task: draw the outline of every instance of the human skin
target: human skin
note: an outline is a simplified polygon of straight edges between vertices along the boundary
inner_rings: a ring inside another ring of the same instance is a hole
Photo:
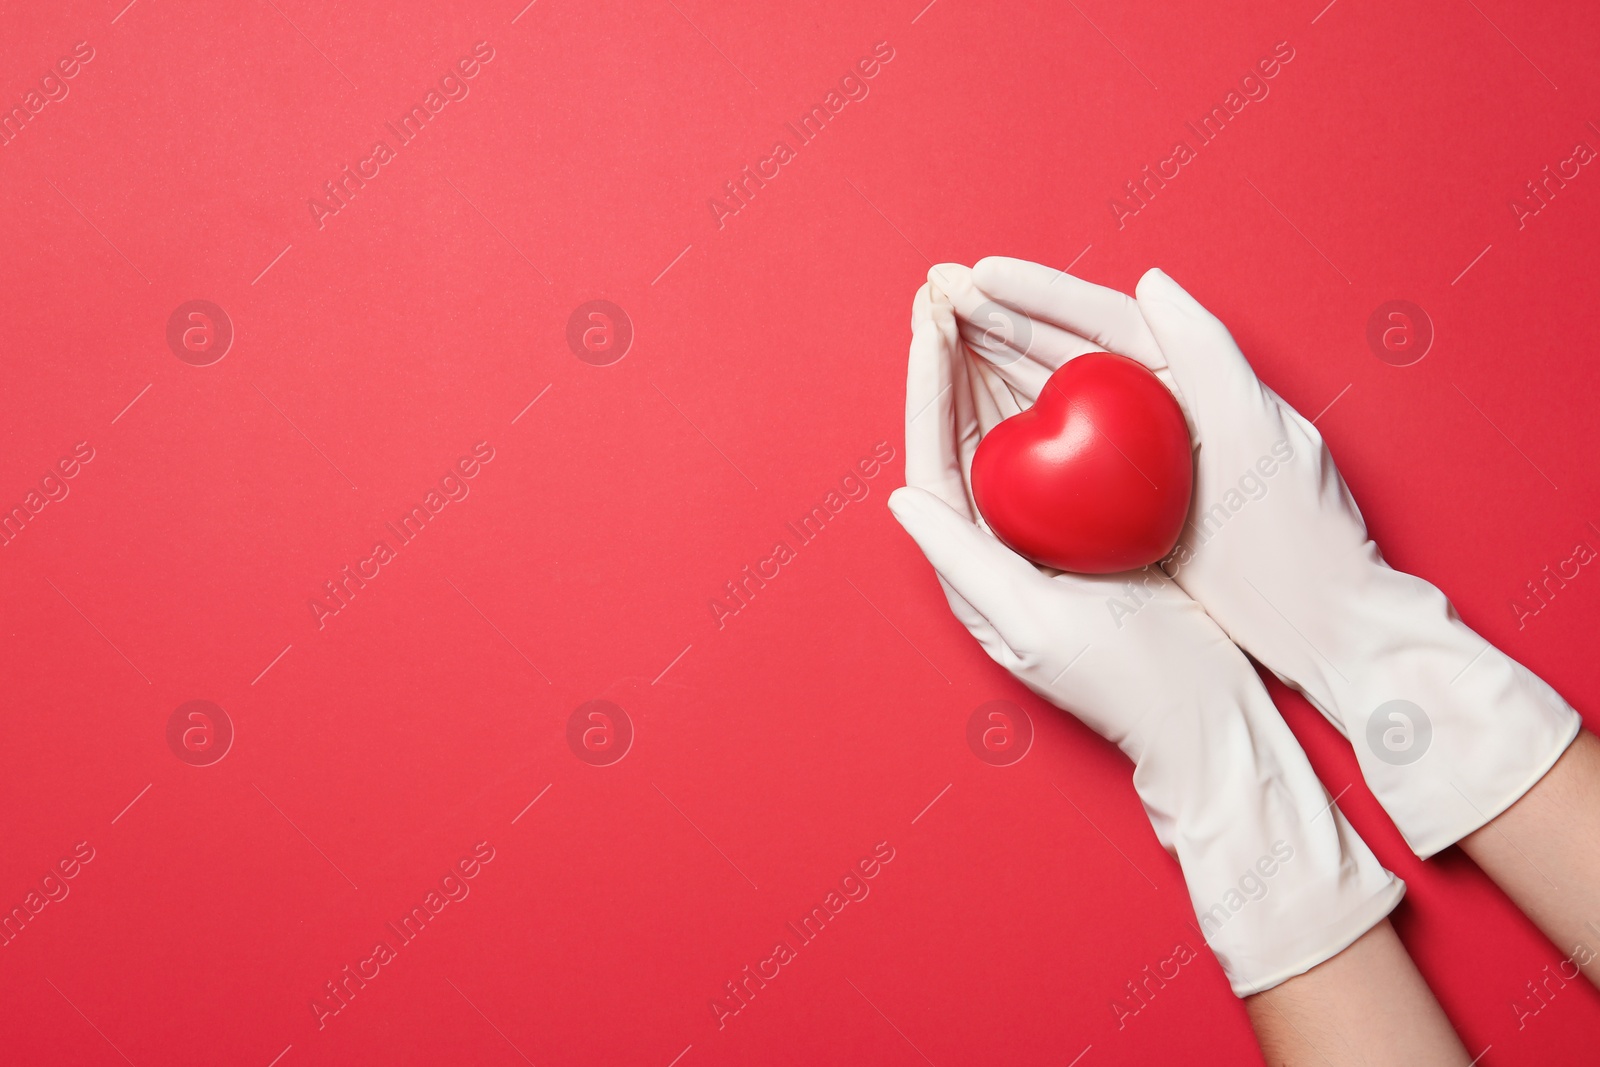
[[[1564,957],[1580,968],[1592,984],[1600,988],[1600,851],[1594,844],[1600,841],[1600,739],[1585,729],[1547,773],[1506,811],[1458,844],[1552,942]]]
[[[1387,918],[1340,953],[1307,972],[1244,1001],[1266,1061],[1272,1067],[1375,1067],[1466,1067],[1471,1058]]]
[[[1387,919],[1342,952],[1304,974],[1244,1001],[1269,1065],[1394,1065],[1467,1064],[1471,1059]],[[1600,987],[1600,852],[1591,847],[1600,837],[1600,738],[1584,730],[1545,776],[1511,807],[1458,844],[1586,977]]]

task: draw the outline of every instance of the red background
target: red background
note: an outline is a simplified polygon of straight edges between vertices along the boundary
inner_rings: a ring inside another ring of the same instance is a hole
[[[1595,723],[1600,578],[1586,571],[1519,629],[1511,599],[1583,537],[1597,544],[1593,243],[1600,230],[1600,177],[1584,170],[1521,228],[1509,201],[1595,131],[1600,19],[1591,6],[1489,0],[1136,3],[813,2],[774,8],[701,0],[335,4],[321,0],[73,0],[0,15],[0,97],[8,108],[80,40],[95,56],[0,154],[1,504],[18,506],[56,460],[87,440],[96,456],[0,553],[3,630],[0,906],[14,908],[80,840],[96,855],[0,954],[0,1057],[7,1063],[137,1064],[562,1063],[1127,1063],[1258,1059],[1243,1011],[1194,933],[1178,870],[1155,844],[1119,754],[1009,681],[948,614],[930,570],[881,504],[899,475],[909,301],[932,261],[1022,255],[1125,288],[1161,264],[1227,322],[1270,384],[1320,423],[1390,560],[1439,582],[1472,624],[1550,681]],[[1540,1064],[1592,1057],[1600,995],[1573,982],[1520,1025],[1515,1004],[1558,953],[1459,854],[1419,865],[1360,783],[1351,753],[1306,706],[1274,690],[1331,790],[1380,856],[1412,886],[1395,923],[1473,1052],[1490,1064]],[[320,631],[307,603],[480,440],[496,450],[470,488]],[[1283,40],[1296,55],[1214,143],[1119,229],[1108,201]],[[321,230],[307,203],[480,40],[495,59]],[[311,1001],[481,840],[496,856],[423,933],[320,1030]],[[720,1030],[709,1004],[880,841],[896,855],[823,934]],[[752,164],[881,40],[895,51],[858,100],[720,228],[707,200]],[[896,459],[720,630],[710,603],[883,440]],[[998,769],[967,748],[969,714],[994,698],[1028,708],[1038,735],[1024,760]],[[1437,333],[1426,359],[1401,369],[1368,350],[1367,316],[1391,298],[1422,305]],[[221,362],[195,368],[167,349],[167,316],[197,297],[223,306],[237,334]],[[625,308],[637,335],[620,363],[589,366],[565,342],[572,309],[599,297]],[[623,761],[591,767],[567,745],[568,715],[596,697],[624,707],[636,734]],[[237,734],[220,763],[187,766],[165,739],[172,710],[194,698],[222,706]],[[1113,999],[1182,941],[1202,956],[1119,1029]]]

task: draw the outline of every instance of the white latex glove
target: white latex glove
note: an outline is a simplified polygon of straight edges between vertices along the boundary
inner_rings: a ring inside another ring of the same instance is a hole
[[[986,366],[965,356],[949,299],[926,285],[916,296],[907,393],[906,487],[894,491],[888,505],[937,570],[954,612],[994,659],[1041,697],[1068,710],[1123,750],[1134,761],[1134,784],[1161,843],[1179,860],[1203,932],[1240,997],[1259,992],[1307,970],[1343,949],[1389,913],[1403,895],[1404,884],[1385,870],[1331,802],[1248,661],[1203,610],[1154,567],[1116,577],[1042,573],[975,522],[966,475],[980,435],[1007,414],[1006,389]],[[1113,600],[1133,610],[1114,612]]]
[[[990,257],[965,274],[938,268],[965,283],[951,294],[958,311],[984,307],[1010,330],[992,329],[978,340],[980,353],[992,360],[1020,405],[1030,404],[1044,378],[1067,357],[1104,347],[1154,367],[1180,398],[1197,444],[1194,502],[1183,538],[1163,567],[1245,650],[1306,697],[1352,742],[1365,779],[1414,850],[1426,858],[1498,816],[1541,778],[1577,734],[1581,719],[1550,687],[1462,623],[1443,594],[1425,580],[1393,570],[1382,560],[1318,430],[1259,380],[1224,326],[1159,269],[1145,274],[1134,298],[1026,261]]]

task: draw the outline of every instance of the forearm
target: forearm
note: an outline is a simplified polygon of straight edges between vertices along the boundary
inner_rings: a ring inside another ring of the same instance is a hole
[[[1349,1067],[1393,1064],[1397,1067],[1464,1067],[1470,1058],[1387,918],[1341,952],[1311,970],[1244,1001],[1267,1063],[1273,1067]]]
[[[1566,969],[1581,968],[1590,981],[1600,987],[1600,851],[1593,846],[1600,838],[1600,739],[1585,729],[1539,782],[1503,813],[1459,842],[1461,847],[1554,944],[1568,962]]]

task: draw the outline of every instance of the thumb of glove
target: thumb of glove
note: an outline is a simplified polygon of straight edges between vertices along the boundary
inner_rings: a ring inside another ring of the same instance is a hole
[[[1004,638],[1015,629],[1019,605],[1025,603],[1028,591],[1047,580],[1033,565],[961,515],[929,491],[911,487],[897,488],[888,501],[891,512],[917,544],[940,577]]]
[[[1155,268],[1145,273],[1135,289],[1139,309],[1164,355],[1185,401],[1192,409],[1193,420],[1198,427],[1213,426],[1237,409],[1240,397],[1260,397],[1260,388],[1255,373],[1225,326],[1162,270]]]

